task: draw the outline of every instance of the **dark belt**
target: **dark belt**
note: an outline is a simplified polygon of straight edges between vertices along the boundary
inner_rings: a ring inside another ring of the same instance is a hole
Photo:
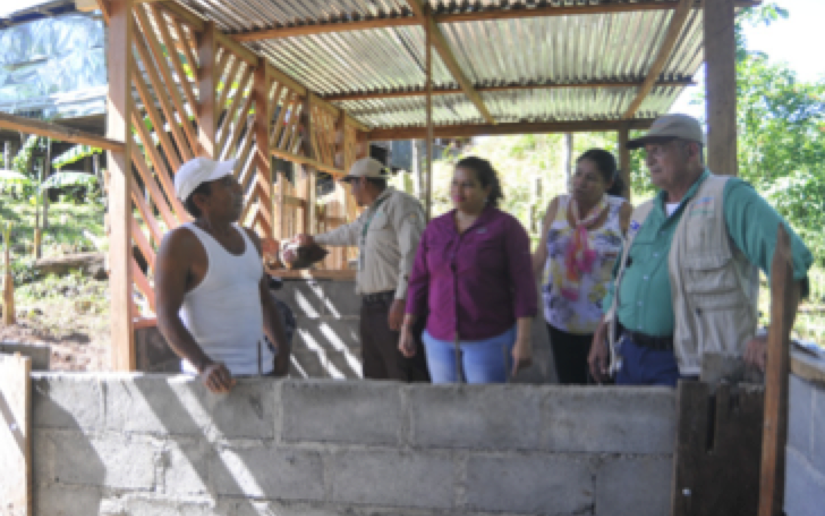
[[[395,297],[395,291],[394,291],[377,292],[379,293],[366,294],[362,296],[363,303],[369,304],[388,303],[393,301]]]
[[[629,330],[625,330],[624,335],[637,345],[647,348],[660,351],[673,350],[673,336],[661,337],[651,336],[638,332],[634,332]]]

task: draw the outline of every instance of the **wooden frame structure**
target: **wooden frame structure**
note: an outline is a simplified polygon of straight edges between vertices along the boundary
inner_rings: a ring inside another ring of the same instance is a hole
[[[616,131],[619,142],[627,141],[630,130],[647,128],[653,118],[641,107],[653,90],[684,88],[692,79],[664,75],[678,45],[684,45],[686,21],[700,9],[706,10],[703,41],[708,55],[708,107],[712,140],[707,159],[716,172],[735,174],[735,88],[733,42],[734,9],[760,3],[754,0],[614,0],[561,6],[543,2],[534,7],[496,8],[487,3],[461,12],[436,11],[438,4],[427,0],[397,0],[407,7],[391,16],[331,20],[238,32],[219,28],[220,4],[209,4],[217,11],[197,13],[192,7],[200,1],[96,0],[109,26],[109,89],[106,138],[8,115],[0,115],[0,127],[102,147],[109,152],[110,240],[113,370],[134,370],[134,324],[143,325],[133,292],[141,292],[150,311],[155,309],[151,279],[156,250],[165,232],[189,219],[179,200],[174,197],[173,176],[182,163],[194,157],[238,158],[235,173],[247,194],[242,219],[265,237],[282,238],[297,232],[318,232],[354,219],[358,208],[340,185],[319,203],[315,179],[319,173],[340,178],[355,159],[367,155],[370,141],[440,137],[551,132]],[[610,79],[518,80],[508,77],[495,84],[475,82],[466,57],[455,45],[454,25],[520,20],[622,15],[646,16],[650,13],[666,13],[659,26],[646,28],[656,45],[643,73]],[[390,30],[394,27],[423,31],[422,83],[392,90],[359,88],[323,95],[300,82],[297,65],[286,73],[259,44],[275,41],[307,41],[301,38]],[[498,119],[490,95],[542,92],[603,92],[607,90],[629,91],[631,100],[616,117],[584,119],[576,118],[513,122]],[[412,101],[423,96],[421,124],[373,127],[348,107],[364,101]],[[435,100],[465,96],[478,119],[484,122],[440,123]],[[292,182],[273,171],[274,158],[295,164],[296,176]],[[349,255],[341,249],[326,262],[331,275],[340,275]],[[620,151],[620,169],[628,173],[629,152]],[[150,266],[146,273],[136,264],[135,248]]]

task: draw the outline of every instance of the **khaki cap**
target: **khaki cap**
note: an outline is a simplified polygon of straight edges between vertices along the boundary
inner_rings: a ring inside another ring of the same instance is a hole
[[[628,149],[637,149],[652,141],[676,138],[688,141],[696,142],[704,146],[705,142],[704,134],[699,123],[695,118],[682,114],[670,114],[661,116],[655,120],[647,134],[641,137],[628,141],[626,145]]]
[[[381,162],[373,158],[363,158],[353,163],[349,171],[348,175],[341,179],[343,181],[347,181],[351,179],[363,177],[370,178],[386,178],[387,176],[384,171],[385,167]]]

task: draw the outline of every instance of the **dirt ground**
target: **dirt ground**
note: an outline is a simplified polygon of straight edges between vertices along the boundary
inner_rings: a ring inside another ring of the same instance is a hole
[[[22,299],[16,302],[17,324],[10,326],[0,325],[0,340],[10,342],[45,344],[51,346],[51,358],[50,369],[56,371],[109,371],[108,346],[110,340],[109,331],[107,289],[104,282],[90,282],[91,288],[83,286],[81,291],[67,289],[63,295],[51,296],[46,299],[34,300]]]

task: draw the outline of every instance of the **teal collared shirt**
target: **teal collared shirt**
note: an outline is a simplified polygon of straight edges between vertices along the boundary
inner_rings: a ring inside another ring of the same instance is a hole
[[[629,254],[629,263],[620,286],[620,294],[617,312],[619,322],[627,329],[655,336],[671,336],[674,331],[674,317],[668,268],[668,260],[672,239],[687,203],[696,193],[700,184],[711,174],[707,168],[689,191],[675,212],[669,218],[665,209],[666,193],[660,190],[655,199],[654,206],[635,238]],[[728,232],[733,241],[749,260],[768,275],[776,241],[778,224],[782,223],[789,232],[792,250],[794,278],[804,281],[803,295],[807,295],[807,272],[813,261],[812,255],[799,237],[770,205],[747,183],[737,178],[733,178],[726,183],[723,193],[723,209]],[[602,305],[605,313],[613,302],[613,285],[611,284]],[[614,269],[614,279],[618,271],[618,259]]]

